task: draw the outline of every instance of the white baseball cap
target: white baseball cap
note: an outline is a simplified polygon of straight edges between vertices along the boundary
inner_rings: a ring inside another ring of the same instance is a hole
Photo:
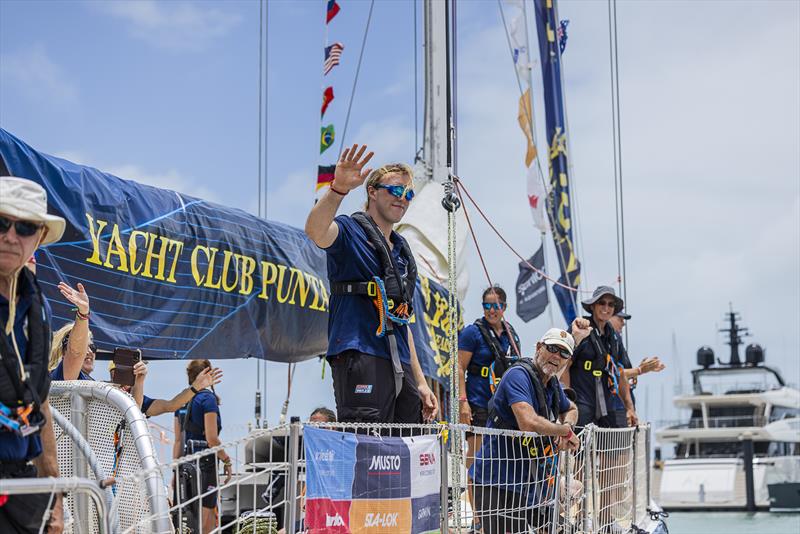
[[[556,328],[551,328],[546,332],[539,341],[547,345],[555,345],[566,349],[571,356],[573,354],[575,342],[571,334],[562,329]]]
[[[58,241],[62,237],[66,224],[64,218],[47,213],[47,194],[43,187],[37,183],[27,179],[7,176],[2,176],[0,180],[0,215],[7,215],[22,220],[43,223],[48,230],[40,245],[44,245]]]

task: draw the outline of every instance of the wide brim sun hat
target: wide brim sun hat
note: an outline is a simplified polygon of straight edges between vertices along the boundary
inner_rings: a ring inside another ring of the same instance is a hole
[[[5,176],[0,178],[0,215],[7,215],[17,219],[34,222],[43,223],[47,230],[40,245],[44,245],[56,242],[62,238],[67,223],[64,218],[47,213],[47,195],[45,190],[38,184],[30,180],[17,177]]]
[[[618,313],[624,308],[624,301],[616,295],[614,288],[610,286],[600,286],[595,289],[591,298],[582,301],[582,305],[585,310],[590,313],[592,312],[592,305],[596,303],[603,295],[611,295],[615,300],[614,314]]]

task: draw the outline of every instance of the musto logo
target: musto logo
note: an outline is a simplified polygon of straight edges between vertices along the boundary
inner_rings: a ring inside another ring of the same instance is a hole
[[[377,456],[373,456],[370,464],[369,471],[378,471],[385,472],[379,474],[398,474],[400,470],[401,462],[399,455],[379,455]]]
[[[370,513],[366,514],[364,526],[368,528],[375,527],[387,528],[391,527],[398,528],[398,517],[399,513],[390,513]]]
[[[346,526],[344,520],[338,512],[332,516],[326,513],[325,516],[326,519],[325,522],[326,527],[342,527]]]

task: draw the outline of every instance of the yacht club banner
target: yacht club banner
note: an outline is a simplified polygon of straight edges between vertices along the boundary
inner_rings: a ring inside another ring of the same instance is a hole
[[[37,277],[51,305],[56,329],[74,318],[72,307],[56,289],[59,282],[84,283],[92,304],[91,327],[98,348],[132,347],[141,349],[148,359],[258,358],[281,362],[297,362],[326,353],[329,290],[325,254],[299,229],[168,190],[143,185],[39,152],[0,128],[0,173],[31,179],[46,188],[50,212],[65,217],[68,226],[62,239],[37,251]],[[447,386],[447,290],[426,278],[418,280],[414,301],[416,313],[412,328],[423,372]]]
[[[396,532],[426,533],[439,532],[441,512],[440,492],[441,484],[440,448],[437,436],[397,437],[380,437],[338,432],[305,426],[304,431],[304,443],[306,459],[306,528],[309,533]]]

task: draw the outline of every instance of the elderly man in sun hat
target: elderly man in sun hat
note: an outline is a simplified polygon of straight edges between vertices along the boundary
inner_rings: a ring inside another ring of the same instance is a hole
[[[48,398],[50,379],[47,369],[51,338],[49,310],[32,270],[24,268],[37,247],[58,241],[65,230],[65,219],[47,213],[47,198],[45,190],[35,182],[18,177],[0,177],[0,399],[2,414],[0,426],[0,488],[4,479],[59,476]],[[44,523],[48,533],[58,533],[63,530],[62,499],[58,494],[52,501],[49,494],[0,496],[0,532],[38,533]]]
[[[575,345],[574,337],[562,328],[551,328],[539,339],[534,356],[520,358],[504,373],[489,404],[487,428],[534,432],[540,436],[511,437],[494,433],[485,435],[470,471],[474,484],[476,515],[485,534],[513,532],[528,532],[530,527],[537,528],[552,521],[552,504],[555,498],[556,456],[559,449],[577,450],[579,442],[573,431],[578,415],[575,405],[569,401],[557,378],[572,356]],[[580,317],[572,326],[578,341],[589,333]]]

